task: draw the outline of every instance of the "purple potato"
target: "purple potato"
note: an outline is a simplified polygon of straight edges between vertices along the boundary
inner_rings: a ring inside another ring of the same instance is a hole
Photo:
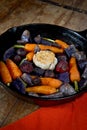
[[[87,88],[87,79],[82,78],[79,83],[80,89],[81,90],[85,88]]]
[[[38,67],[35,67],[34,70],[35,75],[42,76],[44,75],[45,70],[42,69]]]
[[[15,63],[18,64],[20,63],[22,59],[21,56],[17,55],[16,55],[12,58]]]
[[[27,30],[26,30],[22,33],[21,38],[21,40],[25,42],[27,42],[31,41],[31,39],[30,32]]]
[[[34,68],[33,69],[33,64],[27,60],[24,60],[19,66],[22,72],[25,73],[29,73],[33,72]]]
[[[69,72],[65,72],[63,73],[59,73],[57,76],[58,79],[66,83],[69,83],[70,81],[69,76]]]
[[[34,38],[34,40],[37,44],[41,43],[41,37],[42,36],[38,35]]]
[[[44,74],[45,77],[55,77],[55,73],[51,70],[46,70]]]
[[[16,53],[15,49],[13,48],[15,47],[10,47],[10,48],[6,50],[3,56],[3,60],[6,61],[6,59],[13,57]]]
[[[87,79],[87,65],[86,65],[82,75],[82,78]]]
[[[77,62],[80,69],[84,69],[84,68],[87,64],[87,59],[85,60],[80,60]]]
[[[41,79],[38,77],[36,77],[32,79],[33,85],[41,85]]]
[[[23,73],[21,77],[24,81],[25,82],[30,86],[33,86],[32,79],[30,75],[26,73]]]
[[[82,60],[86,60],[86,56],[83,51],[77,51],[71,55],[73,56],[78,60],[76,61]]]
[[[19,56],[24,57],[25,57],[27,53],[27,51],[23,48],[19,48],[19,50],[18,48],[16,52]]]
[[[77,50],[74,45],[70,45],[69,47],[65,49],[65,51],[68,57],[71,57],[73,54],[77,52]]]
[[[65,95],[63,96],[67,96],[72,95],[76,93],[75,89],[68,83],[64,83],[64,84],[60,86],[60,92],[61,92]]]
[[[25,91],[26,83],[24,83],[24,82],[21,78],[17,78],[14,80],[13,81],[11,84],[11,85],[13,88],[14,89],[19,92],[23,94],[27,93]]]

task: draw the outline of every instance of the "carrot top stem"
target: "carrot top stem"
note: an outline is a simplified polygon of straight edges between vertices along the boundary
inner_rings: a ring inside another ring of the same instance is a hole
[[[22,59],[22,60],[19,65],[19,66],[26,60],[28,59],[26,58]]]
[[[24,46],[22,45],[15,45],[12,47],[17,48],[24,48]]]
[[[55,41],[49,38],[47,38],[43,37],[42,39],[55,43]]]
[[[78,82],[76,81],[74,81],[75,91],[79,92],[77,91],[79,91],[78,86]]]
[[[7,83],[7,86],[10,86],[10,83]]]

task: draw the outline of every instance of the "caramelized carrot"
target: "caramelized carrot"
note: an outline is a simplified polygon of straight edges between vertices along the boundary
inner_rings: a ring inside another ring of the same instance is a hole
[[[41,44],[38,45],[41,50],[47,50],[48,49],[54,52],[55,53],[63,53],[63,49],[61,49],[56,47],[45,45],[39,45]],[[25,47],[26,50],[29,51],[34,51],[34,50],[37,45],[38,44],[26,44]]]
[[[41,85],[43,86],[37,86],[25,88],[27,89],[24,91],[28,92],[32,92],[42,94],[51,94],[57,92],[57,89],[46,85]]]
[[[12,78],[8,69],[6,65],[3,61],[0,61],[0,75],[3,82],[4,83],[8,85],[10,85],[8,84],[12,82]]]
[[[11,59],[7,59],[6,62],[6,64],[13,79],[17,79],[16,78],[21,76],[22,74],[21,70],[19,68]]]
[[[73,83],[74,81],[75,89],[77,92],[78,90],[78,82],[80,81],[81,77],[80,78],[80,73],[77,66],[75,57],[71,57],[70,62],[69,60],[70,70],[70,79]]]
[[[56,43],[61,46],[61,48],[65,49],[69,47],[70,46],[66,43],[60,40],[55,40]]]
[[[26,56],[26,59],[30,61],[34,60],[33,59],[34,53],[34,51],[29,52]]]
[[[80,77],[80,73],[78,69],[75,57],[71,57],[70,62],[70,77],[72,78],[70,78],[72,82],[77,81],[79,82],[81,78]]]
[[[38,47],[42,50],[48,50],[46,49],[53,51],[55,53],[63,53],[64,50],[63,49],[51,46],[39,44]],[[14,45],[15,48],[25,48],[25,50],[30,51],[34,51],[34,50],[37,45],[38,44],[27,44],[29,43],[25,44],[25,46],[21,45]]]
[[[45,78],[40,78],[41,80],[42,85],[47,85],[55,88],[59,88],[62,84],[62,81],[61,81],[57,79],[48,77],[43,77]]]

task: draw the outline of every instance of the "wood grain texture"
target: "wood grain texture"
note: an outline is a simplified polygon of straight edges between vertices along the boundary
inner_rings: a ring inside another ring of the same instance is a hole
[[[46,2],[43,2],[39,0],[17,0],[0,0],[0,34],[1,34],[7,30],[9,28],[14,27],[12,26],[17,26],[25,24],[34,23],[47,23],[54,24],[62,26],[75,30],[80,31],[86,29],[87,29],[87,15],[82,13],[79,13],[75,11],[66,9],[62,7],[60,7],[50,4]],[[4,126],[13,122],[31,113],[39,108],[39,106],[33,103],[29,102],[28,103],[17,98],[12,95],[8,92],[2,87],[0,85],[0,127]],[[62,4],[66,4],[71,6],[73,2],[73,5],[75,7],[79,7],[83,9],[87,9],[87,0],[66,0],[54,0],[61,3]]]
[[[48,2],[48,1],[52,1],[51,2],[59,4],[61,6],[68,6],[72,8],[72,7],[77,8],[81,10],[87,10],[87,0],[44,0]]]

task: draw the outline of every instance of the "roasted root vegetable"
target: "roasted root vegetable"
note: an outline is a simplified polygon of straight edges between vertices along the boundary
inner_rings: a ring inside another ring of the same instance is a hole
[[[32,61],[33,60],[34,52],[32,51],[30,52],[26,55],[26,59],[30,61]]]
[[[58,72],[63,73],[63,72],[67,72],[69,69],[68,62],[63,60],[62,60],[58,62],[55,69],[57,73]]]
[[[87,79],[87,63],[86,65],[83,72],[82,77],[85,79]]]
[[[26,73],[23,73],[21,77],[25,83],[26,82],[29,86],[33,86],[33,84],[32,79],[30,75]]]
[[[57,75],[58,79],[65,83],[69,83],[70,81],[69,76],[69,72],[64,72],[62,73],[58,73]]]
[[[22,74],[21,70],[19,68],[11,59],[7,59],[6,62],[6,64],[13,79],[17,79],[16,78],[21,76]]]
[[[25,94],[25,88],[27,84],[19,77],[14,80],[13,81],[11,84],[11,85],[13,89],[14,91],[14,89],[23,94]]]
[[[71,46],[70,44],[68,48],[65,48],[66,55],[69,57],[73,56],[77,51],[76,47],[74,47],[76,46],[72,44]],[[75,56],[74,55],[74,57],[75,57]]]
[[[3,56],[3,60],[6,61],[6,59],[7,59],[13,56],[14,54],[15,56],[15,51],[14,47],[10,47],[10,48],[6,50]]]
[[[50,86],[54,88],[58,88],[62,85],[62,81],[59,80],[54,78],[46,77],[42,77],[44,78],[39,78],[41,79],[41,83],[42,85],[46,85]]]
[[[80,81],[81,77],[80,78],[80,73],[77,66],[76,59],[75,57],[71,57],[70,60],[69,64],[70,66],[70,80],[74,83],[75,87],[75,90],[78,91],[79,90],[78,87],[78,82]]]
[[[75,89],[68,83],[63,83],[65,84],[61,85],[60,89],[58,90],[63,93],[65,97],[66,96],[71,95],[76,93]]]
[[[32,92],[40,94],[51,94],[57,92],[57,89],[47,85],[41,85],[43,86],[39,86],[29,87],[24,90],[27,92]]]
[[[24,73],[31,73],[33,70],[34,69],[32,63],[29,61],[25,59],[23,59],[19,66],[19,67],[23,74]]]
[[[4,83],[8,85],[10,85],[8,84],[12,82],[12,78],[10,73],[6,65],[3,61],[0,61],[0,76],[3,82]]]
[[[50,50],[54,52],[55,53],[63,53],[63,49],[51,46],[39,44],[38,45],[41,50]],[[14,45],[15,48],[23,48],[27,51],[34,51],[34,50],[37,45],[38,44],[34,44],[30,43],[32,44],[25,44],[25,46],[21,45]]]
[[[61,48],[65,49],[69,47],[69,45],[61,40],[57,40],[59,39],[55,40],[55,42],[59,45],[60,45]]]

